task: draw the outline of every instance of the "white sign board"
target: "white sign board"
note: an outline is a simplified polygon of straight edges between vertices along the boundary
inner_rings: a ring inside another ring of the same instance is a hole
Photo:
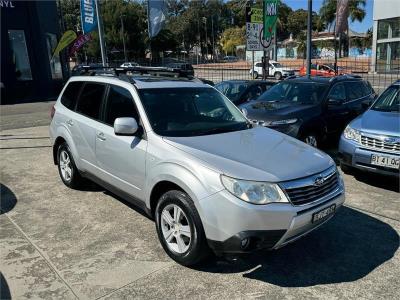
[[[249,51],[259,51],[268,50],[274,43],[274,42],[273,38],[269,40],[264,40],[263,37],[263,24],[257,23],[246,23],[246,39],[247,41],[246,46],[246,50]]]

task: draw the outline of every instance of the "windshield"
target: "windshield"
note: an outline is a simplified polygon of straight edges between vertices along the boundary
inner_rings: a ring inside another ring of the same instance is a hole
[[[243,82],[226,82],[216,85],[215,87],[225,95],[233,102],[236,102],[240,97],[247,87],[247,84]]]
[[[213,134],[247,129],[252,127],[239,111],[228,99],[212,88],[170,88],[168,89],[143,89],[139,91],[143,105],[145,109],[153,130],[158,134],[164,136],[193,136]]]
[[[373,110],[383,111],[390,112],[400,112],[400,96],[399,87],[392,86],[385,90],[382,94],[376,101],[371,108]]]
[[[273,86],[260,96],[257,100],[260,101],[285,102],[290,102],[294,104],[299,104],[303,105],[320,103],[322,101],[324,93],[329,85],[312,82],[302,82],[286,81],[280,83]]]

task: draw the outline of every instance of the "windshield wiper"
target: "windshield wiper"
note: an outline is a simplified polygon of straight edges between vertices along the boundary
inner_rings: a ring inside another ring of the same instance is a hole
[[[225,133],[229,132],[238,131],[251,128],[254,126],[249,122],[247,122],[242,124],[246,125],[243,129],[242,127],[238,128],[227,128],[221,127],[217,128],[213,128],[201,131],[197,131],[193,132],[194,134],[199,135],[207,135],[214,134]]]

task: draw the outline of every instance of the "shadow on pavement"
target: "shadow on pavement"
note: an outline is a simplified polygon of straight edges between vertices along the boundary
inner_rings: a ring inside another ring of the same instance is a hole
[[[0,215],[8,212],[12,210],[15,206],[17,202],[17,199],[14,193],[6,186],[2,184],[0,184],[1,195],[0,198]]]
[[[1,271],[0,273],[0,299],[5,300],[11,299],[11,295],[10,292],[9,287],[6,280],[3,275]]]
[[[392,258],[399,247],[399,235],[391,226],[377,219],[347,207],[343,207],[333,219],[316,231],[292,244],[275,251],[262,251],[244,256],[233,262],[210,262],[205,266],[196,268],[201,271],[216,273],[228,273],[247,272],[243,276],[249,278],[266,282],[283,287],[302,287],[326,284],[355,281],[367,275],[380,265]]]
[[[376,187],[381,188],[399,193],[400,193],[400,183],[399,178],[394,177],[390,176],[386,176],[373,173],[365,172],[364,172],[360,170],[356,170],[352,171],[351,175],[353,175],[356,180],[370,185]]]

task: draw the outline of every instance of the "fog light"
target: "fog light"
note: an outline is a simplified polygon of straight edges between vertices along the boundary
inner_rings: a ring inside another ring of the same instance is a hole
[[[246,249],[249,245],[250,244],[250,240],[249,238],[245,238],[241,240],[241,245],[242,249]]]

